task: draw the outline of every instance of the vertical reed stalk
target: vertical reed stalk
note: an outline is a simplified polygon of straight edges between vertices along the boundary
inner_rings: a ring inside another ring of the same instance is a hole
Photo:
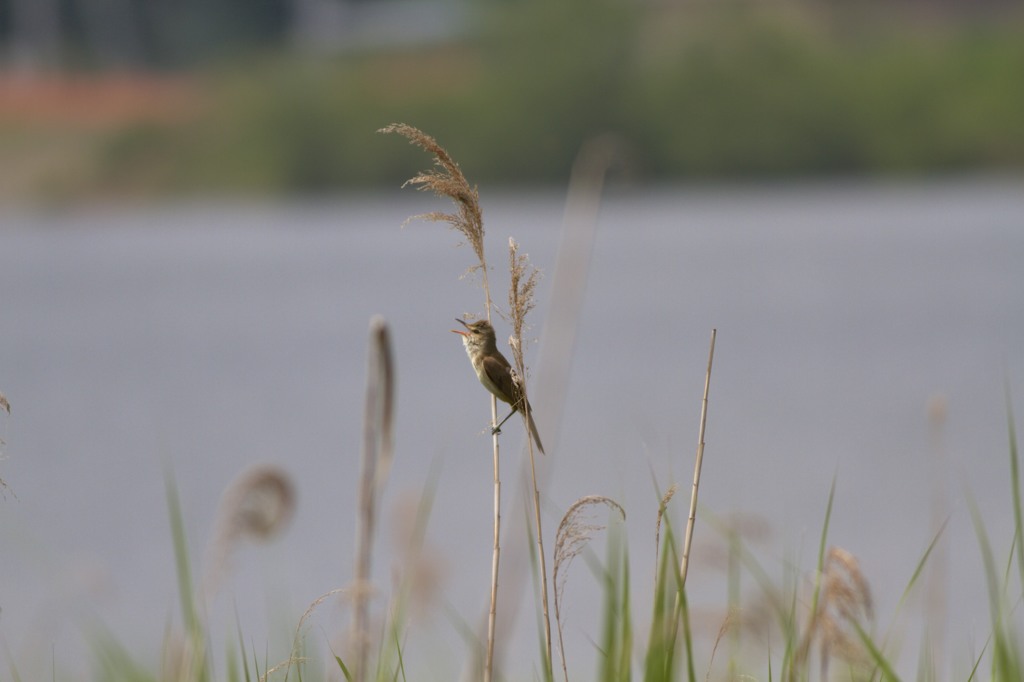
[[[456,213],[433,212],[414,216],[408,220],[423,219],[434,222],[445,222],[465,237],[474,251],[478,262],[468,270],[468,275],[479,271],[485,299],[486,319],[492,321],[492,305],[484,247],[484,230],[478,192],[475,187],[471,187],[457,163],[436,140],[415,127],[396,123],[379,130],[383,133],[396,133],[405,137],[413,144],[434,156],[436,169],[425,171],[407,181],[406,185],[415,185],[418,189],[433,191],[435,195],[449,198],[455,205]],[[492,575],[487,639],[483,675],[484,682],[490,682],[493,675],[497,612],[498,581],[500,558],[500,516],[501,494],[499,441],[496,433],[492,435],[493,483],[493,530]],[[497,402],[495,396],[490,396],[492,428],[497,426]]]
[[[705,441],[705,433],[710,381],[717,330],[712,328],[707,369],[703,397],[697,450],[696,455],[690,505],[679,572],[679,586],[676,596],[672,624],[670,643],[674,649],[676,639],[681,606],[682,592],[685,588],[685,583],[688,571],[689,558],[695,522],[699,485]]]
[[[545,679],[553,679],[552,645],[547,570],[540,507],[539,487],[537,481],[534,435],[531,431],[530,405],[526,388],[526,371],[523,353],[523,342],[522,337],[525,318],[535,305],[534,292],[539,272],[529,265],[528,256],[519,253],[517,242],[509,238],[509,261],[510,275],[509,306],[512,319],[513,335],[510,341],[515,368],[519,378],[522,397],[522,409],[519,410],[527,437],[533,495],[534,522],[542,589],[541,593],[545,643],[544,655]]]
[[[483,677],[484,682],[491,682],[494,664],[494,650],[496,635],[498,583],[501,550],[500,543],[500,527],[501,489],[499,448],[498,437],[495,433],[492,438],[493,476],[493,537],[492,560],[492,575],[490,597],[490,605],[488,615],[488,630]],[[497,425],[496,397],[491,396],[492,416],[492,425]]]
[[[542,585],[542,606],[545,640],[544,658],[546,679],[552,679],[552,641],[547,572],[540,509],[540,499],[536,471],[534,450],[531,438],[528,437],[530,459],[531,477],[533,488],[533,506],[540,570]]]
[[[377,518],[377,498],[381,483],[388,470],[392,456],[393,386],[393,368],[388,327],[382,318],[374,317],[370,324],[370,346],[364,419],[364,437],[359,494],[359,529],[357,541],[353,619],[353,635],[355,642],[355,658],[352,678],[357,682],[366,681],[370,649],[369,612],[372,544]]]

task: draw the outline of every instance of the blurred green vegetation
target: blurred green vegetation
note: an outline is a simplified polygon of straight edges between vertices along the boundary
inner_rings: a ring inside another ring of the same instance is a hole
[[[373,132],[392,121],[418,126],[446,145],[475,183],[540,183],[564,181],[580,144],[597,133],[614,132],[628,143],[630,171],[641,177],[721,179],[820,175],[915,174],[985,170],[1018,172],[1024,164],[1024,12],[966,16],[922,16],[920,11],[852,11],[845,5],[753,4],[740,0],[721,3],[629,3],[604,0],[529,1],[489,7],[463,36],[444,44],[313,57],[281,52],[249,54],[198,73],[203,113],[184,122],[121,126],[87,147],[90,159],[74,164],[76,178],[53,183],[68,191],[140,194],[212,192],[231,193],[311,193],[402,182],[423,159],[397,140]]]

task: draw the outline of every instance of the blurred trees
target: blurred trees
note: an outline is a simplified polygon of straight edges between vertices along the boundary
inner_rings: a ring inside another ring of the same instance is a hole
[[[478,7],[507,9],[509,18],[521,15],[528,20],[536,19],[538,3],[525,0],[25,0],[0,0],[0,62],[7,65],[77,71],[110,68],[173,68],[192,67],[247,50],[300,45],[325,35],[336,37],[347,30],[354,8],[417,8],[413,11],[393,11],[387,16],[392,25],[376,31],[372,39],[390,44],[400,41],[410,22],[420,22],[428,13],[449,22],[454,12],[471,16]],[[883,21],[888,14],[911,12],[926,20],[937,16],[971,18],[1019,6],[1017,0],[809,0],[797,3],[835,15],[878,13]],[[639,12],[656,7],[699,11],[702,3],[691,0],[619,0],[621,10]],[[758,6],[786,12],[793,0],[771,0]],[[569,2],[564,5],[579,10],[580,4]],[[573,39],[572,31],[562,37]],[[543,23],[534,27],[545,31]]]
[[[0,196],[152,195],[177,193],[286,194],[402,182],[417,152],[373,133],[394,120],[414,124],[442,140],[481,183],[563,182],[579,148],[590,138],[610,131],[625,143],[624,171],[646,179],[716,178],[993,171],[1019,172],[1024,166],[1024,8],[994,0],[965,4],[959,0],[477,0],[96,0],[0,0],[0,49],[11,63],[99,71],[108,66],[165,69],[174,73],[99,74],[97,78],[52,77],[53,89],[37,88],[46,78],[7,79],[0,90]],[[90,118],[89,102],[104,115]]]
[[[270,45],[281,41],[288,28],[296,0],[0,0],[0,44],[5,62],[18,66],[42,67],[75,70],[111,67],[167,67],[192,66],[202,61],[245,46]]]

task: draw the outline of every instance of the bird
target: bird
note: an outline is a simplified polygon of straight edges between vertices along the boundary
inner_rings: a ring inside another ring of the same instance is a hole
[[[454,319],[466,329],[462,330],[454,329],[450,331],[461,335],[465,349],[480,383],[494,396],[512,407],[512,411],[492,430],[492,434],[500,433],[500,427],[516,412],[524,406],[530,432],[539,451],[544,455],[544,450],[532,414],[532,408],[524,395],[520,384],[514,375],[512,367],[497,347],[495,329],[486,319],[468,323],[458,317]]]

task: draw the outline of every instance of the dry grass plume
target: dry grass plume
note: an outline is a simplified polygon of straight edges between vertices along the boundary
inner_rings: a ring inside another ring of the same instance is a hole
[[[222,496],[213,537],[209,549],[203,591],[208,600],[214,597],[224,578],[230,571],[230,558],[243,541],[267,542],[281,534],[291,521],[296,507],[296,492],[290,476],[282,469],[274,465],[265,464],[255,466],[243,473],[228,486]]]
[[[607,497],[596,495],[589,495],[578,499],[568,509],[562,519],[556,533],[553,567],[554,598],[556,622],[564,677],[568,680],[567,666],[563,641],[563,628],[564,624],[561,607],[567,578],[567,571],[573,559],[580,554],[595,532],[603,530],[605,526],[589,521],[587,514],[593,507],[603,505],[616,512],[625,520],[625,510],[615,501]]]
[[[434,138],[411,125],[395,123],[382,128],[377,132],[388,134],[398,134],[405,137],[412,143],[435,157],[435,169],[422,172],[406,181],[403,186],[413,185],[419,190],[432,192],[439,197],[446,197],[452,200],[456,208],[454,214],[438,211],[415,215],[407,219],[406,223],[419,219],[434,222],[444,222],[463,235],[477,256],[478,264],[471,267],[467,274],[482,270],[486,281],[486,261],[484,253],[484,231],[482,213],[477,188],[469,185],[458,164]]]
[[[852,666],[861,667],[869,664],[871,659],[863,644],[863,636],[874,616],[870,588],[855,556],[846,550],[838,547],[830,547],[822,567],[822,592],[816,611],[812,614],[797,651],[794,672],[802,669],[806,663],[813,643],[817,641],[820,649],[821,679],[827,679],[829,664],[833,656]]]
[[[377,131],[386,134],[398,134],[434,156],[435,169],[422,172],[407,181],[403,186],[414,185],[420,190],[431,191],[439,197],[447,197],[456,205],[453,213],[439,211],[416,215],[407,220],[421,219],[434,222],[444,222],[462,235],[472,248],[478,261],[464,273],[470,275],[479,272],[485,299],[486,320],[492,321],[492,304],[484,246],[484,226],[477,188],[470,185],[458,164],[444,148],[432,137],[411,125],[394,123]],[[498,577],[500,564],[500,511],[501,501],[500,456],[497,432],[492,434],[493,483],[494,494],[493,522],[492,572],[487,641],[482,675],[484,682],[489,682],[493,674],[497,618]],[[492,427],[497,427],[497,400],[494,395],[490,396]]]
[[[660,562],[660,535],[662,523],[669,503],[674,496],[678,489],[678,484],[672,484],[668,490],[660,500],[657,515],[656,525],[655,546],[654,577],[654,584],[657,586]]]

